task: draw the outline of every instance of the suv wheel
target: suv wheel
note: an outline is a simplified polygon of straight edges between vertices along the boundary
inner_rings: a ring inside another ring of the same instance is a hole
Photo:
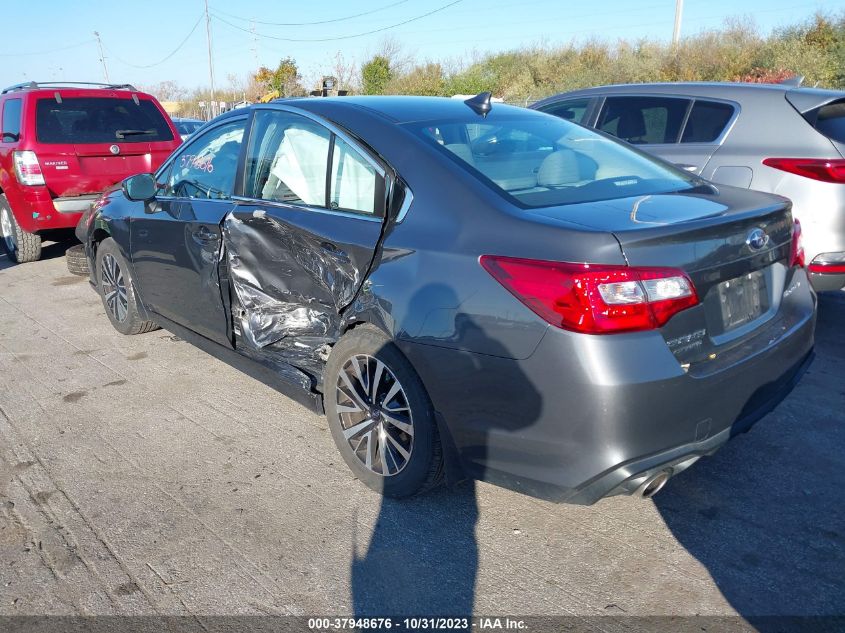
[[[106,313],[114,328],[122,334],[129,335],[145,333],[159,328],[154,322],[142,319],[139,301],[128,266],[112,237],[100,242],[96,256],[98,288]]]
[[[42,242],[40,235],[26,232],[22,230],[16,221],[5,195],[0,195],[0,234],[5,248],[11,259],[19,263],[24,263],[36,261],[40,258]]]
[[[432,407],[421,381],[411,365],[391,341],[376,328],[367,325],[357,327],[340,339],[333,349],[324,374],[325,407],[332,436],[343,458],[356,477],[373,490],[390,497],[406,497],[426,491],[439,483],[443,473],[442,452]]]

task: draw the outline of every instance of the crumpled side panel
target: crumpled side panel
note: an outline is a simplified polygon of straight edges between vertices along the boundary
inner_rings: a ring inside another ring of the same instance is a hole
[[[230,271],[232,286],[242,309],[240,328],[243,341],[255,350],[265,348],[293,335],[301,342],[319,341],[317,347],[332,338],[338,327],[338,311],[353,299],[360,281],[358,271],[344,252],[325,248],[320,244],[308,239],[306,232],[300,232],[257,210],[243,220],[230,213],[223,222],[223,240]],[[298,346],[287,342],[277,347],[297,352],[298,357],[304,352]]]

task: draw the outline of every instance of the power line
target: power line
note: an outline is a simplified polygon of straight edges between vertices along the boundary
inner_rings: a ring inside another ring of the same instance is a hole
[[[165,57],[159,61],[151,64],[141,65],[137,65],[126,61],[119,57],[110,49],[104,45],[104,48],[109,51],[114,59],[125,65],[133,68],[144,69],[151,68],[163,64],[175,55],[178,51],[182,49],[194,33],[199,25],[205,17],[205,13],[202,13],[187,35],[173,51]]]
[[[249,20],[240,16],[222,11],[216,8],[212,8],[215,12],[237,20],[249,21],[253,23],[268,26],[307,26],[320,25],[339,22],[369,15],[404,4],[411,0],[401,0],[397,2],[364,12],[346,16],[341,18],[328,19],[317,21],[290,23]]]
[[[18,51],[14,53],[4,53],[0,54],[0,57],[13,57],[30,56],[45,55],[80,47],[95,42],[95,39],[89,39],[82,42],[48,50],[29,52]]]
[[[228,21],[216,14],[211,14],[215,19],[233,28],[262,38],[288,42],[321,42],[334,41],[357,38],[393,29],[419,20],[447,9],[464,1],[462,0],[453,0],[453,1],[428,12],[403,21],[398,23],[364,32],[349,35],[321,38],[287,38],[258,33],[248,29],[243,28]]]
[[[100,59],[103,66],[104,76],[106,84],[110,83],[106,61],[106,58],[104,54],[103,49],[102,42],[98,31],[93,31],[97,42]]]

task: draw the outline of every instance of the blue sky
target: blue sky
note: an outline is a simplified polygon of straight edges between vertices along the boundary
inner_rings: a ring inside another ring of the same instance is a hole
[[[595,37],[605,39],[646,37],[666,40],[671,37],[676,0],[604,0],[595,3],[560,0],[526,0],[522,2],[503,0],[323,0],[319,2],[242,0],[234,2],[210,0],[216,84],[225,84],[228,74],[244,76],[259,64],[273,66],[284,56],[295,57],[304,76],[311,78],[330,73],[338,51],[348,61],[359,63],[378,50],[385,37],[393,37],[405,52],[420,59],[468,61],[474,53],[505,50],[540,42],[552,44]],[[103,75],[93,31],[101,33],[110,80],[147,85],[170,79],[191,88],[209,83],[203,0],[132,0],[119,2],[115,0],[33,0],[26,2],[4,1],[0,10],[0,23],[17,25],[0,37],[0,86],[31,80],[102,81]],[[685,0],[682,35],[720,26],[729,16],[753,20],[763,32],[810,17],[816,10],[839,12],[845,9],[845,0]],[[275,37],[302,40],[326,39],[330,41],[284,41]],[[380,29],[386,30],[358,37],[346,37]],[[323,24],[291,25],[330,20]],[[388,28],[411,19],[406,25]],[[260,23],[288,23],[283,26]]]

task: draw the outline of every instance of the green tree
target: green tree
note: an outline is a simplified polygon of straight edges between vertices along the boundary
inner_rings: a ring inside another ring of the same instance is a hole
[[[376,55],[362,67],[362,85],[363,93],[367,95],[374,95],[383,94],[386,87],[392,76],[389,59],[381,55]]]
[[[297,65],[294,59],[290,57],[286,57],[281,59],[276,69],[272,70],[264,66],[260,67],[253,77],[256,82],[261,85],[269,92],[274,92],[281,96],[292,96],[304,94],[305,92],[300,83],[301,77],[299,73]]]

